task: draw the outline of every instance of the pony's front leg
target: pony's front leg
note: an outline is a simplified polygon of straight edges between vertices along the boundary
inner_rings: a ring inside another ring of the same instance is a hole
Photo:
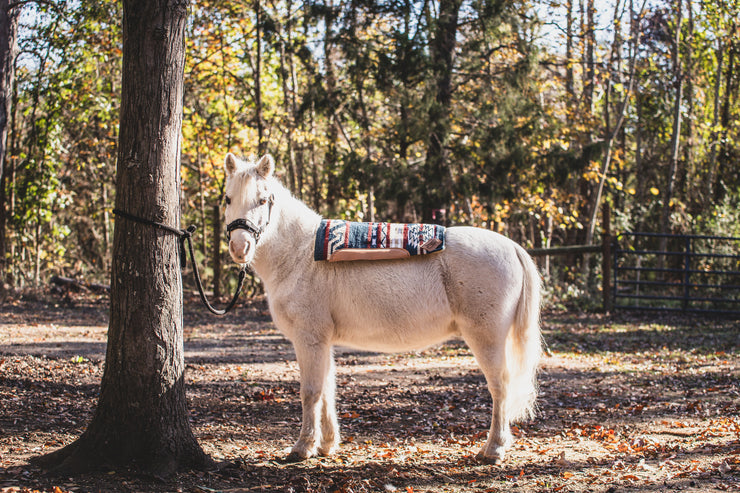
[[[318,442],[321,436],[321,428],[326,381],[332,367],[331,358],[331,347],[327,344],[319,344],[305,345],[294,343],[300,371],[301,379],[300,393],[302,406],[302,422],[300,434],[298,440],[292,449],[286,460],[292,462],[304,460],[316,454]]]

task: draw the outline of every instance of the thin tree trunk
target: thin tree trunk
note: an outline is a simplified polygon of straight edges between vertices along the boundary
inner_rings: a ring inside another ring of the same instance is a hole
[[[565,85],[568,104],[572,104],[575,100],[574,76],[573,65],[573,0],[566,0],[566,81]],[[572,113],[568,111],[567,116],[569,122],[572,122]]]
[[[11,9],[9,0],[0,0],[0,292],[2,292],[5,283],[6,239],[6,197],[5,188],[6,184],[7,150],[7,146],[9,123],[9,117],[12,113],[12,105],[14,89],[14,65],[17,48],[16,44],[18,13],[18,7]]]
[[[214,205],[212,210],[213,234],[212,254],[213,262],[213,291],[215,299],[221,297],[221,283],[220,283],[222,267],[221,260],[221,243],[220,236],[222,228],[220,205]]]
[[[367,106],[364,94],[364,88],[365,74],[358,72],[353,72],[353,78],[357,99],[360,112],[358,120],[362,133],[362,141],[365,154],[368,180],[366,184],[368,196],[368,201],[366,215],[367,220],[371,222],[375,222],[375,204],[374,171],[375,165],[372,158],[372,147],[370,125],[370,121],[367,110]],[[353,16],[351,22],[350,27],[354,32],[357,28],[355,22],[357,16]]]
[[[202,233],[201,236],[201,251],[204,258],[203,263],[208,264],[208,249],[207,251],[208,241],[207,216],[205,201],[205,179],[203,169],[202,156],[200,150],[200,143],[196,136],[196,159],[198,174],[198,206],[201,222]]]
[[[717,170],[718,171],[722,169],[724,165],[729,165],[733,160],[731,150],[733,143],[728,142],[728,135],[731,125],[731,120],[733,93],[733,82],[735,79],[735,72],[737,41],[732,36],[728,36],[727,47],[727,69],[725,73],[725,87],[721,111],[720,124],[720,141]],[[713,196],[709,199],[716,203],[722,200],[724,196],[725,190],[722,184],[721,176],[718,174],[715,178],[713,186]],[[736,32],[737,28],[736,20],[733,20],[729,32],[733,34]]]
[[[186,468],[202,468],[212,463],[199,446],[190,429],[185,395],[182,320],[182,291],[178,239],[170,233],[119,217],[115,220],[109,329],[105,366],[97,409],[87,429],[79,439],[63,449],[38,459],[42,465],[70,474],[107,467],[132,467],[165,476]],[[184,39],[188,2],[172,0],[123,0],[123,48],[121,113],[116,182],[116,207],[131,214],[177,227],[180,221],[179,192],[180,137],[182,122]]]
[[[8,122],[11,108],[14,80],[14,65],[17,48],[16,44],[18,13],[18,7],[13,8],[8,0],[0,0],[0,180],[2,179],[6,154],[6,146],[8,131]]]
[[[291,75],[287,68],[289,62],[292,66],[292,46],[290,48],[292,32],[292,21],[290,20],[292,7],[292,1],[288,0],[286,7],[288,14],[288,20],[286,24],[286,32],[282,36],[288,40],[282,39],[278,42],[279,50],[280,76],[283,95],[283,109],[285,113],[285,122],[287,126],[285,133],[287,137],[288,170],[289,182],[289,188],[294,195],[300,196],[297,189],[298,179],[296,165],[296,155],[294,146],[293,135],[295,128],[295,118],[296,114],[295,109],[291,104],[292,98],[289,83]],[[287,60],[290,56],[291,60]]]
[[[41,221],[40,204],[37,204],[36,209],[36,220],[34,228],[34,269],[33,284],[34,288],[38,288],[40,283],[41,246],[40,248],[41,238]]]
[[[324,110],[327,123],[327,142],[324,160],[324,170],[327,175],[327,192],[326,203],[328,208],[332,209],[342,186],[339,182],[336,171],[339,157],[337,147],[337,143],[339,135],[337,123],[338,116],[336,113],[338,105],[336,96],[337,88],[337,82],[334,67],[334,43],[332,32],[332,27],[334,19],[334,0],[328,0],[324,18],[324,55],[325,73],[324,82],[327,101],[327,106]]]
[[[644,179],[647,175],[647,171],[643,157],[643,142],[644,138],[643,117],[643,106],[641,98],[638,96],[636,105],[637,121],[635,131],[635,177],[636,175],[635,199],[634,203],[640,205],[645,203],[646,189],[646,184],[648,180]],[[642,231],[642,227],[643,215],[637,212],[636,231]]]
[[[593,97],[595,85],[595,35],[595,22],[594,17],[595,11],[594,0],[586,0],[586,29],[583,35],[585,39],[584,76],[583,88],[586,111],[589,116],[593,113]]]
[[[17,116],[18,112],[17,105],[13,104],[11,114],[10,129],[6,154],[5,167],[5,173],[0,181],[0,195],[8,194],[5,197],[0,199],[0,204],[4,204],[0,209],[0,224],[3,234],[6,234],[6,218],[12,218],[15,213],[16,200],[15,187],[15,171],[17,164],[17,158],[11,158],[17,149],[18,145],[18,139]],[[8,236],[5,236],[5,244],[7,265],[3,265],[0,274],[0,283],[7,282],[10,286],[14,286],[14,280],[18,278],[12,274],[15,266],[16,251],[14,243],[8,244]],[[17,102],[17,88],[14,84],[13,91],[13,102]]]
[[[710,152],[708,160],[708,169],[704,184],[705,192],[705,196],[703,202],[705,208],[709,206],[713,203],[714,187],[714,182],[717,171],[718,162],[719,138],[720,133],[716,130],[720,120],[720,105],[722,76],[724,53],[724,44],[721,38],[717,40],[716,63],[716,74],[714,86],[712,131],[710,139]]]
[[[626,90],[617,115],[618,120],[611,130],[608,120],[605,126],[608,133],[606,137],[607,145],[599,182],[594,199],[590,216],[586,239],[586,245],[592,244],[595,231],[597,213],[598,213],[605,183],[610,167],[613,153],[614,141],[622,127],[625,118],[626,108],[632,93],[635,79],[637,51],[637,40],[639,33],[634,31],[631,33],[630,48],[630,59],[629,63],[630,69],[628,86]],[[644,3],[640,12],[644,9]],[[629,14],[634,15],[634,11]]]
[[[101,180],[102,225],[104,246],[103,261],[104,272],[108,272],[110,261],[110,224],[108,196],[108,183]]]
[[[684,195],[689,198],[692,205],[696,204],[695,195],[698,187],[693,186],[695,172],[694,153],[694,93],[693,72],[694,68],[693,64],[694,20],[692,0],[687,1],[688,10],[687,29],[686,53],[685,57],[686,61],[686,98],[687,104],[686,127],[686,144],[684,147],[684,169],[680,181],[682,185],[678,188],[683,191]]]
[[[321,196],[321,186],[318,160],[316,156],[316,147],[314,143],[317,139],[315,117],[315,108],[312,102],[310,113],[309,111],[309,125],[312,138],[309,144],[309,156],[311,164],[313,190],[312,197],[312,202],[314,210],[319,211]]]
[[[676,0],[676,23],[672,50],[673,74],[675,86],[675,96],[673,114],[673,126],[670,146],[671,150],[669,168],[663,202],[661,221],[661,231],[667,234],[670,230],[670,217],[671,203],[674,193],[678,164],[682,118],[681,109],[681,104],[683,97],[683,75],[681,67],[680,50],[682,19],[682,0]],[[667,237],[661,237],[659,244],[661,250],[665,251],[667,244]]]
[[[255,11],[256,21],[255,25],[256,31],[256,39],[255,48],[256,52],[255,63],[254,83],[255,101],[255,120],[258,136],[258,153],[261,157],[266,151],[266,143],[264,137],[264,122],[263,117],[262,94],[261,76],[262,64],[261,48],[262,38],[262,12],[260,0],[255,0]]]
[[[289,72],[291,84],[291,117],[294,127],[300,127],[301,133],[304,136],[306,132],[305,119],[298,120],[299,112],[298,113],[297,92],[298,85],[295,67],[295,62],[293,42],[292,2],[288,3],[291,14],[286,27],[288,31],[288,52]],[[295,159],[296,181],[297,195],[299,199],[303,199],[305,175],[305,143],[302,143],[294,152]]]
[[[440,0],[438,17],[430,46],[434,95],[434,100],[428,111],[429,133],[427,140],[427,153],[425,167],[425,184],[423,188],[422,219],[426,222],[444,222],[452,201],[452,185],[446,148],[450,124],[450,110],[453,90],[452,79],[458,22],[461,0]],[[442,215],[437,215],[434,211],[440,211]]]

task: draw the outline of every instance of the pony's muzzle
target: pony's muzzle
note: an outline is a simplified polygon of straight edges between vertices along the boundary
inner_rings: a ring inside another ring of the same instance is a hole
[[[232,258],[236,263],[248,263],[248,255],[250,251],[251,245],[249,241],[237,241],[233,239],[229,241],[229,251]]]

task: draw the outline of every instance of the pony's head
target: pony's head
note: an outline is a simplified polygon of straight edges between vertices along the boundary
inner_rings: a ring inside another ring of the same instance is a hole
[[[225,218],[229,239],[229,251],[232,258],[236,263],[249,264],[254,257],[256,245],[264,229],[269,223],[274,199],[270,189],[270,185],[275,165],[272,156],[266,155],[258,159],[252,159],[245,161],[239,159],[229,152],[225,158],[224,168],[226,173],[225,190]]]

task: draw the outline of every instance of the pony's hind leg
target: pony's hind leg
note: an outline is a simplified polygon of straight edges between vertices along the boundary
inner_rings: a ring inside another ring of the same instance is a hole
[[[490,428],[487,440],[478,455],[478,459],[484,462],[498,464],[502,462],[506,451],[511,445],[513,441],[510,429],[510,418],[507,413],[507,404],[509,381],[509,373],[507,367],[505,349],[506,345],[505,338],[491,338],[479,333],[472,337],[465,337],[486,379],[488,388],[492,399],[492,415]]]
[[[340,440],[339,426],[337,418],[335,401],[336,385],[335,367],[334,358],[330,356],[330,367],[325,380],[322,396],[321,417],[321,440],[318,449],[318,454],[324,456],[330,455],[336,451],[339,446]]]
[[[321,344],[303,345],[295,343],[295,350],[300,370],[301,380],[300,392],[302,407],[302,423],[299,437],[286,460],[292,462],[304,460],[316,454],[319,441],[322,435],[322,425],[324,412],[323,408],[325,401],[324,394],[326,390],[327,379],[332,372],[331,349],[328,344]]]

